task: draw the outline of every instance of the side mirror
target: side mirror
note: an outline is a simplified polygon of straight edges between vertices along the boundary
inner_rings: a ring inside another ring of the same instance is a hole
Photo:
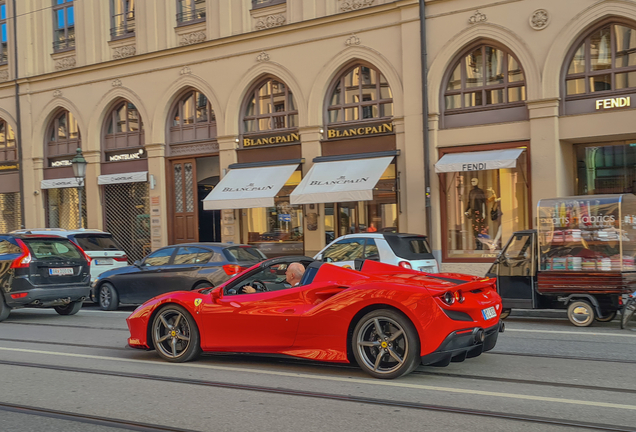
[[[380,256],[378,254],[374,254],[366,257],[365,259],[376,261],[380,261]]]
[[[133,265],[136,267],[141,267],[142,265],[140,260],[136,260]]]
[[[210,297],[212,302],[215,302],[221,298],[222,298],[223,291],[222,287],[215,287],[210,293]]]
[[[318,260],[322,260],[322,254],[318,254],[315,259]]]

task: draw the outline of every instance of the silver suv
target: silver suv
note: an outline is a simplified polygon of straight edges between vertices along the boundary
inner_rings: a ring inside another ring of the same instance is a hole
[[[94,229],[89,229],[67,230],[59,228],[45,228],[41,229],[26,229],[13,231],[12,234],[23,234],[54,235],[67,238],[77,244],[91,260],[90,266],[91,282],[95,280],[103,272],[128,265],[128,258],[123,250],[115,241],[110,233]]]

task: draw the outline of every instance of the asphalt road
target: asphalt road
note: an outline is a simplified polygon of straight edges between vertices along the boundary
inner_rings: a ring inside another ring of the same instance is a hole
[[[85,432],[130,431],[381,431],[566,431],[599,430],[636,431],[636,332],[620,330],[618,320],[581,329],[573,326],[564,318],[511,316],[493,352],[443,368],[421,367],[409,376],[391,381],[372,379],[355,367],[276,358],[233,355],[208,355],[188,364],[170,364],[159,360],[155,353],[125,348],[128,333],[125,320],[132,309],[108,312],[85,306],[76,316],[63,317],[50,310],[16,310],[0,326],[0,432],[58,431]]]

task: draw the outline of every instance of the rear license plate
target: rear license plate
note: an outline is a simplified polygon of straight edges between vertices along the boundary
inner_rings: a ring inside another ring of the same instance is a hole
[[[101,259],[95,259],[92,261],[96,264],[94,265],[113,265],[114,262],[113,259],[109,258],[103,258]]]
[[[429,266],[424,266],[426,267],[419,267],[419,271],[423,272],[430,273],[434,270],[434,268]]]
[[[490,307],[482,310],[482,314],[485,320],[488,320],[496,317],[497,315],[494,307]]]
[[[50,268],[49,271],[49,275],[54,276],[73,275],[74,273],[72,268]]]

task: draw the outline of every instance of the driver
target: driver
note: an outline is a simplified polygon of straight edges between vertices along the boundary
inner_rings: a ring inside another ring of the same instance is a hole
[[[305,267],[300,263],[291,263],[288,267],[285,274],[287,283],[288,283],[293,287],[298,286],[303,276],[305,271]],[[241,290],[242,293],[255,293],[257,290],[253,287],[249,285],[244,285]]]

